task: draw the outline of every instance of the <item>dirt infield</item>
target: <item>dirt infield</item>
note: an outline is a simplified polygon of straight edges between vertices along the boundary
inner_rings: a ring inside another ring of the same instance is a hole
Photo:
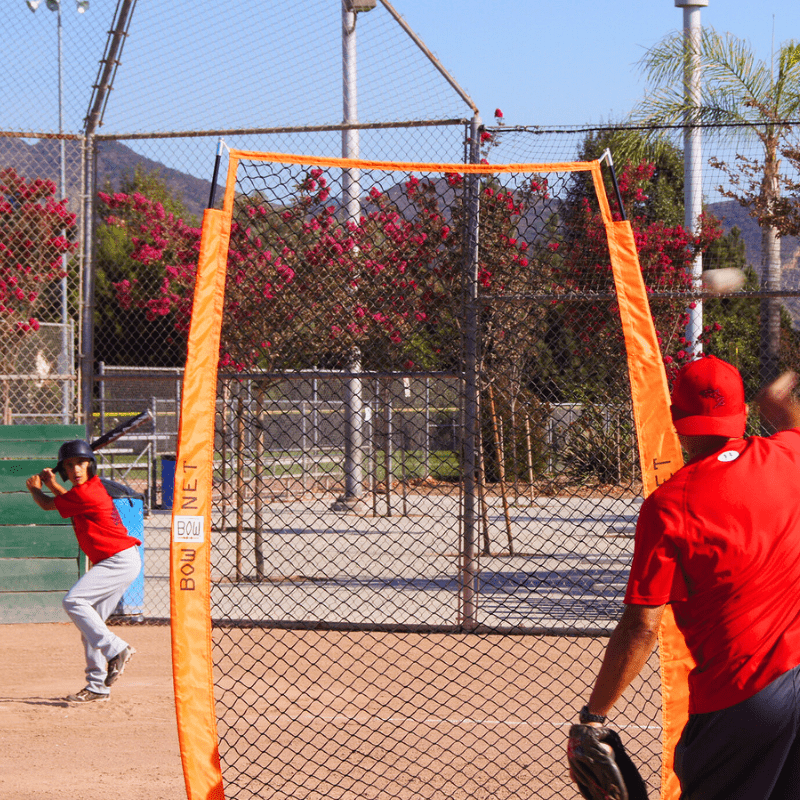
[[[240,800],[304,798],[308,800],[379,798],[477,800],[508,798],[524,800],[580,797],[567,775],[565,749],[568,730],[588,692],[606,644],[606,639],[526,636],[219,628],[214,631],[217,679],[220,747],[229,797]],[[613,716],[647,782],[657,790],[660,761],[658,708],[643,700],[658,671],[655,654]]]
[[[566,780],[563,753],[566,730],[598,664],[605,640],[538,640],[534,637],[393,637],[378,634],[259,631],[217,631],[236,663],[217,665],[224,671],[221,729],[229,741],[221,748],[228,759],[226,794],[231,797],[436,797],[578,797]],[[0,625],[0,797],[20,800],[182,800],[186,797],[179,755],[172,690],[168,626],[118,626],[115,630],[138,649],[109,703],[74,707],[62,698],[82,687],[83,663],[79,634],[71,623]],[[645,710],[622,703],[615,719],[649,783],[657,789],[657,723]],[[242,693],[237,679],[243,670],[255,681]],[[655,656],[646,672],[658,672]],[[236,755],[247,764],[234,764]]]
[[[0,797],[22,800],[181,800],[186,797],[179,754],[172,688],[169,627],[119,626],[115,630],[137,648],[137,653],[113,691],[111,702],[76,707],[63,701],[64,696],[83,687],[83,657],[79,633],[72,623],[0,625]]]

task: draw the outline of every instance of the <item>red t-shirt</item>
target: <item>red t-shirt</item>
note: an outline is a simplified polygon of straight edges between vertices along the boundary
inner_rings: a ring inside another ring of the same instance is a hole
[[[108,494],[99,477],[94,476],[85,483],[74,487],[66,493],[55,497],[56,508],[63,518],[72,518],[73,526],[80,548],[89,558],[95,564],[119,552],[141,544],[139,540],[129,535],[111,498]]]
[[[637,525],[634,554],[625,601],[630,604],[657,605],[671,602],[677,623],[697,666],[689,675],[690,713],[704,713],[723,709],[749,698],[780,675],[800,664],[800,430],[792,429],[767,438],[757,437],[732,441],[713,454],[693,459],[644,501]]]

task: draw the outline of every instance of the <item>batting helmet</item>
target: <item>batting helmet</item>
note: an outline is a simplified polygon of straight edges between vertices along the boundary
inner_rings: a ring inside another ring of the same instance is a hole
[[[62,444],[58,453],[58,462],[56,466],[56,470],[64,481],[68,479],[63,464],[66,459],[75,457],[90,460],[91,464],[89,472],[91,478],[96,474],[96,458],[89,444],[83,440],[74,440]]]

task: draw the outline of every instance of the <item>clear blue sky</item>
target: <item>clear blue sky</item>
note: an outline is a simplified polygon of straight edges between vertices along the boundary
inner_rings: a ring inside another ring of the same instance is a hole
[[[215,100],[229,126],[334,122],[341,112],[340,87],[339,0],[303,0],[291,4],[280,0],[139,0],[107,120],[111,128],[121,113],[120,130],[131,130],[137,121],[148,130],[165,106],[174,106],[174,118],[163,121],[167,130],[217,125],[203,113],[201,91],[227,87]],[[636,65],[643,53],[669,31],[683,28],[683,11],[667,0],[392,0],[397,9],[477,103],[487,123],[498,106],[511,124],[594,124],[626,116],[645,91]],[[0,36],[0,94],[7,102],[0,127],[43,129],[55,125],[55,16],[42,7],[32,16],[22,0],[5,0]],[[93,0],[85,16],[76,14],[73,0],[64,0],[67,130],[80,127],[116,0]],[[702,23],[747,39],[760,59],[769,59],[773,36],[776,46],[790,38],[800,39],[800,2],[796,0],[711,0],[701,12]],[[246,87],[240,102],[252,111],[253,120],[236,111],[235,79],[250,66],[263,70],[255,78],[266,94],[284,84],[288,91],[304,80],[304,90],[290,99],[294,109],[307,104],[307,114],[290,115],[273,96],[261,110],[250,86]],[[364,45],[368,44],[368,28],[379,20],[364,16]],[[401,74],[404,67],[398,60],[380,68]],[[25,70],[20,71],[18,53],[24,52]],[[311,20],[302,15],[305,7],[313,8]],[[292,72],[280,74],[281,59]],[[385,118],[397,118],[392,108]],[[133,104],[124,114],[118,108]]]
[[[393,0],[396,7],[474,99],[486,119],[499,106],[510,124],[570,124],[595,123],[625,116],[645,91],[636,66],[643,53],[666,33],[683,27],[683,10],[675,7],[673,0],[503,0]],[[758,57],[769,60],[773,36],[773,14],[775,46],[789,39],[800,39],[800,2],[796,0],[711,0],[701,11],[702,24],[748,39]]]
[[[139,0],[101,133],[221,129],[330,124],[342,121],[340,0]],[[636,62],[667,33],[683,27],[683,12],[670,0],[430,0],[392,0],[395,7],[475,101],[486,123],[491,125],[494,108],[502,108],[508,125],[583,125],[623,120],[646,91]],[[468,116],[468,111],[387,15],[366,14],[359,22],[359,111],[362,122]],[[33,15],[22,0],[5,0],[0,32],[0,95],[4,100],[0,129],[39,131],[57,130],[56,17],[43,6]],[[76,15],[73,0],[64,0],[65,130],[79,131],[117,0],[92,0],[86,15]],[[800,35],[800,0],[712,0],[700,13],[703,24],[748,39],[758,59],[769,60],[773,39],[776,46]],[[205,176],[214,157],[211,142],[172,140],[156,142],[132,141],[135,150],[183,171]],[[269,149],[337,154],[341,140],[331,133],[329,140],[271,139]],[[232,140],[230,146],[263,148],[267,143]],[[455,158],[448,143],[445,155],[428,155],[429,159]],[[370,150],[364,157],[401,157]]]

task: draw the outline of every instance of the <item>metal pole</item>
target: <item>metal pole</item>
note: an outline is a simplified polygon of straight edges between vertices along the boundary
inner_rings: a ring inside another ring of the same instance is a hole
[[[68,257],[65,251],[61,256],[61,266],[62,276],[60,285],[61,346],[58,371],[60,375],[65,376],[72,371],[72,366],[69,362],[68,321],[68,283],[67,279]],[[64,73],[63,66],[63,35],[61,1],[57,7],[58,86],[58,133],[63,136],[64,129],[63,98]],[[60,200],[65,201],[67,196],[66,191],[66,161],[65,140],[60,137]],[[68,424],[70,420],[70,382],[62,376],[62,424]],[[62,236],[66,239],[67,233],[66,229],[62,229]]]
[[[393,421],[391,392],[392,388],[392,383],[390,378],[386,378],[383,385],[385,418],[385,441],[384,460],[385,482],[386,506],[386,517],[392,517],[392,487],[393,465]]]
[[[103,114],[113,83],[116,72],[119,65],[123,47],[127,34],[136,0],[119,0],[115,14],[115,18],[107,40],[105,53],[100,63],[100,68],[90,101],[85,123],[85,134],[93,134],[101,123]]]
[[[345,418],[345,480],[344,495],[337,500],[337,504],[344,504],[350,507],[363,495],[363,452],[363,425],[364,413],[362,395],[362,390],[360,350],[356,347],[352,350],[349,368],[351,374],[346,383],[346,398],[344,406]]]
[[[84,245],[83,278],[83,294],[81,300],[81,351],[79,357],[80,371],[82,418],[87,430],[87,438],[91,439],[94,374],[94,329],[93,325],[95,297],[94,254],[93,240],[95,219],[96,148],[95,131],[101,122],[103,110],[112,86],[122,48],[136,0],[119,0],[115,21],[110,32],[105,54],[100,66],[101,71],[91,99],[84,127],[84,144],[85,160],[83,209],[84,213],[83,225]]]
[[[105,363],[101,360],[98,364],[99,390],[99,429],[102,435],[105,431],[105,415],[106,405],[104,372]]]
[[[347,510],[356,505],[363,493],[362,455],[363,439],[363,409],[361,379],[358,374],[361,370],[360,351],[356,346],[351,352],[347,369],[351,374],[346,383],[345,402],[345,442],[344,465],[345,481],[344,492],[333,505],[335,510]],[[358,122],[357,94],[356,24],[358,13],[352,9],[346,0],[342,0],[343,121],[345,125]],[[342,172],[342,224],[357,224],[360,216],[360,170],[356,168],[344,168]],[[359,130],[346,128],[342,130],[342,157],[349,159],[357,159],[359,155]]]
[[[429,478],[431,473],[430,466],[430,427],[431,423],[430,412],[430,379],[426,375],[425,382],[425,435],[424,439],[425,443],[424,458],[424,478]]]
[[[87,134],[84,145],[86,153],[85,161],[84,232],[83,296],[82,300],[81,323],[82,328],[81,345],[82,351],[80,355],[82,415],[87,433],[87,438],[91,441],[94,380],[94,331],[93,322],[95,278],[93,267],[94,204],[96,171],[96,144],[93,134]]]
[[[215,202],[215,197],[222,153],[224,144],[224,140],[221,136],[218,141],[214,165],[209,199],[207,208],[211,209],[214,208]]]
[[[444,67],[402,17],[394,8],[388,0],[379,0],[384,7],[434,66],[441,74],[464,102],[468,105],[476,116],[478,113],[478,108],[470,97],[463,88],[459,85],[455,79]]]
[[[343,125],[358,123],[357,96],[357,52],[356,27],[357,13],[349,10],[346,1],[342,0],[342,55],[343,77]],[[342,172],[342,220],[357,222],[360,215],[360,169],[348,168]],[[354,128],[342,129],[342,157],[348,159],[358,159],[360,146],[359,130]]]
[[[676,7],[683,8],[683,16],[685,52],[685,101],[686,105],[684,135],[684,177],[685,229],[693,235],[699,234],[702,209],[702,130],[697,124],[697,110],[702,103],[701,64],[700,50],[702,34],[701,21],[701,8],[708,6],[708,0],[674,0]],[[689,351],[695,356],[702,354],[702,345],[699,341],[703,327],[703,302],[699,299],[693,303],[694,307],[688,309],[689,320],[685,332]],[[692,286],[696,291],[702,288],[701,278],[703,269],[702,254],[698,252],[691,265]]]
[[[478,554],[476,544],[477,533],[478,495],[477,477],[479,436],[478,335],[478,280],[479,242],[478,237],[480,202],[480,175],[469,175],[468,179],[467,256],[464,268],[464,300],[465,322],[464,345],[464,425],[463,436],[464,490],[462,559],[461,576],[462,624],[465,629],[474,629],[477,624],[477,598]],[[470,136],[470,159],[474,164],[480,160],[479,137],[480,117],[476,114],[472,121]]]
[[[157,467],[158,445],[158,401],[156,397],[151,396],[150,408],[152,417],[152,422],[153,428],[151,440],[149,469],[148,473],[149,493],[150,503],[149,508],[155,507],[157,503]]]

